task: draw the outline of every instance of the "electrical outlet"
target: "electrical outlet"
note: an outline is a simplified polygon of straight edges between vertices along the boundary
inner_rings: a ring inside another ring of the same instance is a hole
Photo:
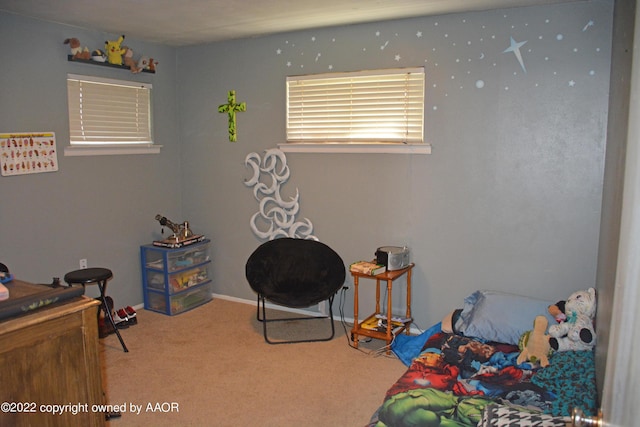
[[[80,259],[79,262],[80,269],[86,269],[87,267],[87,259]]]

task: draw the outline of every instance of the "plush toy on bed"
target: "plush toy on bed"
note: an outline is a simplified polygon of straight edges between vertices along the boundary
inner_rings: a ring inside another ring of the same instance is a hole
[[[555,318],[556,322],[559,323],[566,321],[565,307],[566,301],[562,300],[548,307],[548,313]]]
[[[570,295],[565,304],[566,321],[549,327],[549,334],[551,337],[549,341],[551,348],[557,351],[569,351],[590,350],[595,346],[596,340],[596,336],[594,326],[594,319],[596,311],[596,293],[594,287],[587,290],[577,291]]]
[[[547,316],[541,315],[534,318],[534,326],[533,330],[524,333],[520,341],[519,346],[521,350],[520,354],[517,359],[517,364],[519,365],[525,362],[529,361],[533,364],[538,364],[542,367],[545,367],[549,365],[548,355],[550,351],[549,336],[545,334],[548,324]]]

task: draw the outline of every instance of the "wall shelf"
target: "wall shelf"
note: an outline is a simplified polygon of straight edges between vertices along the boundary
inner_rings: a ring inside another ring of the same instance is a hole
[[[95,61],[88,59],[81,59],[75,58],[71,55],[68,55],[68,62],[78,62],[83,63],[100,66],[104,66],[113,68],[117,68],[126,70],[130,70],[129,66],[123,65],[112,64],[108,62],[101,62]],[[142,72],[151,73],[155,73],[155,70],[143,69]]]

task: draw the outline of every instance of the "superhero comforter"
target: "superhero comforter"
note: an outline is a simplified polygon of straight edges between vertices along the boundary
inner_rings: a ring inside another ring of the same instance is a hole
[[[521,425],[551,426],[565,425],[561,417],[568,417],[573,407],[581,407],[587,415],[596,413],[595,365],[593,351],[553,353],[550,358],[550,365],[544,368],[537,368],[528,362],[518,365],[516,361],[519,351],[518,346],[496,343],[487,343],[468,337],[440,332],[433,335],[427,340],[418,356],[414,358],[405,374],[387,391],[383,403],[371,420],[367,427],[442,426],[498,426]]]

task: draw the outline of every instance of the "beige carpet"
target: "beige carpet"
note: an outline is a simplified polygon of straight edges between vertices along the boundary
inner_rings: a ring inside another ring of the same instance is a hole
[[[167,316],[142,309],[138,311],[138,324],[120,331],[130,351],[124,354],[115,334],[100,341],[103,370],[103,383],[109,404],[118,405],[123,417],[108,421],[109,427],[148,426],[308,426],[351,427],[364,426],[381,403],[385,392],[407,368],[396,358],[377,351],[385,345],[383,341],[374,340],[360,345],[361,351],[351,348],[341,323],[336,321],[336,337],[326,342],[274,345],[265,344],[262,333],[262,324],[255,319],[255,306],[217,299],[207,304],[176,316]],[[309,336],[325,335],[330,330],[327,321],[270,322],[269,331],[274,331],[273,338],[297,337],[294,328]],[[288,314],[268,310],[268,316]]]

